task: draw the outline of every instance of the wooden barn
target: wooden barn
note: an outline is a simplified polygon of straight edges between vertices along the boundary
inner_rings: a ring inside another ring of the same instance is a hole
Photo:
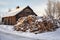
[[[22,9],[18,7],[20,6],[17,6],[15,11],[13,11],[9,10],[8,15],[6,14],[8,16],[4,16],[2,19],[2,22],[6,25],[14,25],[18,22],[17,21],[20,17],[24,17],[29,15],[33,15],[37,16],[37,14],[35,14],[33,10],[28,6]]]

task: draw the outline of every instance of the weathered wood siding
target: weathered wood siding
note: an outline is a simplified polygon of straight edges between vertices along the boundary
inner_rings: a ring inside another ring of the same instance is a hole
[[[9,17],[4,17],[3,20],[4,24],[8,25],[12,25],[16,24],[16,17],[15,16],[11,16]]]

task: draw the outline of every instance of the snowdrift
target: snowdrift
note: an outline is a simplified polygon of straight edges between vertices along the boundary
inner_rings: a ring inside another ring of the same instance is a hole
[[[4,25],[0,25],[0,40],[60,40],[60,28],[59,28],[55,31],[53,32],[49,32],[37,34],[26,32],[18,32],[13,30],[13,26]],[[6,28],[7,27],[9,28]]]

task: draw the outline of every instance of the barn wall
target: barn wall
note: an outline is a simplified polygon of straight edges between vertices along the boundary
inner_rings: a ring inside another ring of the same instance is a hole
[[[8,17],[4,17],[3,21],[4,23],[4,24],[8,25],[12,25],[16,24],[16,17],[15,16],[12,16]]]

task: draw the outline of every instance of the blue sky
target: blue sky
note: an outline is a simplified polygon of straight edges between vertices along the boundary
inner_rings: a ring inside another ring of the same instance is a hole
[[[1,10],[0,11],[2,15],[2,12],[7,12],[9,8],[10,9],[14,8],[19,5],[21,7],[19,8],[25,7],[29,5],[34,11],[40,15],[40,14],[45,13],[44,10],[46,8],[47,0],[0,0],[0,8]]]

